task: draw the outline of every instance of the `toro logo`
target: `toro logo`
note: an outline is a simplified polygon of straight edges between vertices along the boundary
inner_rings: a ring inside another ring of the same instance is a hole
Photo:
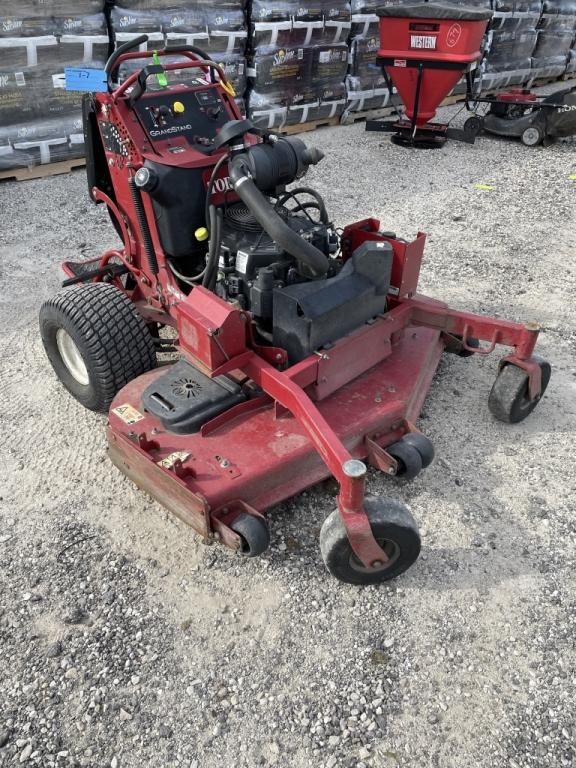
[[[459,23],[454,23],[449,29],[447,35],[446,42],[448,47],[452,47],[456,46],[460,39],[462,32],[462,28]]]
[[[229,176],[225,176],[227,177],[219,178],[215,179],[213,186],[215,191],[222,193],[233,189],[233,187]]]

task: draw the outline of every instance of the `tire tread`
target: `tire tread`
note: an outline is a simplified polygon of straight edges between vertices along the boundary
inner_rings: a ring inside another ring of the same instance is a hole
[[[49,325],[63,327],[81,341],[94,393],[91,404],[82,403],[93,410],[107,411],[112,400],[120,389],[132,380],[156,366],[156,354],[154,344],[144,320],[138,313],[129,298],[113,285],[101,282],[87,284],[71,290],[61,291],[42,305],[40,312],[41,333],[46,348]],[[70,389],[78,400],[78,395]]]

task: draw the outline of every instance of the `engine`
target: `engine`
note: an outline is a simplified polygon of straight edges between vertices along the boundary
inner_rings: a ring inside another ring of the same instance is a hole
[[[277,244],[265,231],[242,201],[228,205],[223,214],[222,231],[216,292],[223,298],[237,304],[240,308],[249,310],[266,327],[273,316],[273,290],[309,280],[310,275],[305,266]],[[298,236],[303,238],[328,257],[336,253],[338,249],[338,237],[332,226],[304,213],[293,213],[288,207],[278,206],[276,210],[285,222]],[[327,277],[336,274],[340,262],[332,259]]]
[[[195,262],[195,277],[185,277],[168,261],[175,274],[189,285],[201,284],[227,301],[251,313],[260,342],[285,349],[290,363],[297,362],[321,347],[334,342],[385,311],[392,267],[393,249],[384,239],[363,242],[345,259],[339,257],[340,238],[330,222],[322,197],[310,187],[289,187],[305,175],[310,165],[318,163],[324,156],[319,150],[307,147],[300,139],[269,136],[259,143],[246,144],[245,136],[254,130],[249,121],[230,121],[223,127],[214,143],[215,149],[227,147],[228,151],[214,166],[206,191],[206,222],[209,235],[208,252]],[[224,160],[233,194],[213,204],[214,181]]]

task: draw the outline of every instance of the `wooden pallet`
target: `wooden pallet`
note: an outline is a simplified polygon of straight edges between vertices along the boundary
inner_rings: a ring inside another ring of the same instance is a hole
[[[333,117],[331,118],[327,118],[309,121],[304,123],[289,125],[277,129],[273,129],[275,133],[282,135],[291,135],[315,130],[322,127],[332,127],[340,124],[340,117]]]
[[[547,85],[556,83],[561,81],[563,76],[562,76],[544,78],[538,79],[532,82],[531,88],[535,88],[542,87]],[[514,86],[517,87],[523,87],[521,86]]]
[[[76,168],[84,167],[86,162],[84,157],[70,160],[40,165],[31,167],[19,168],[0,171],[0,182],[10,180],[23,181],[41,178],[67,173]]]
[[[342,116],[341,120],[341,124],[346,125],[350,125],[359,122],[363,122],[367,120],[379,120],[390,116],[396,113],[394,107],[384,107],[382,108],[348,113]],[[397,109],[401,110],[401,105],[398,105]]]
[[[448,106],[452,106],[456,104],[461,103],[465,100],[466,96],[466,92],[462,92],[464,93],[452,94],[446,97],[442,102],[440,106],[444,107]]]

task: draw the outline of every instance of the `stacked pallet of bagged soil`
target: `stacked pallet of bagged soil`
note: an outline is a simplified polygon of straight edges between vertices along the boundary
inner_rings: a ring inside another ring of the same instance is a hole
[[[488,32],[486,48],[487,52],[482,64],[482,75],[481,86],[483,91],[491,91],[513,85],[526,85],[532,80],[532,58],[537,42],[537,27],[541,12],[541,0],[491,0],[494,13]]]
[[[81,114],[81,94],[65,91],[64,70],[66,66],[102,67],[107,57],[109,43],[102,0],[2,0],[0,8],[0,171],[81,157],[84,153]]]
[[[204,51],[212,60],[221,65],[227,77],[232,84],[241,102],[246,86],[245,52],[248,33],[243,0],[200,0],[193,3],[188,0],[118,0],[110,12],[112,36],[117,44],[133,39],[144,33],[148,35],[150,41],[141,48],[156,49],[168,45],[191,45]],[[180,78],[193,71],[181,72],[173,76]],[[141,66],[142,61],[136,61],[133,66]]]
[[[291,0],[271,4],[263,0],[252,0],[249,6],[250,34],[250,54],[248,109],[249,116],[256,125],[270,129],[339,117],[345,108],[345,80],[348,63],[348,38],[350,30],[350,4],[348,0],[314,0],[308,4]]]
[[[575,52],[576,22],[576,0],[544,0],[542,14],[538,23],[536,45],[532,58],[532,79],[555,78],[564,74],[568,69],[573,72],[576,67]]]
[[[349,67],[346,82],[346,114],[375,110],[389,106],[390,95],[380,67],[375,61],[379,47],[379,18],[376,14],[376,9],[384,4],[379,0],[351,0],[351,26]],[[400,103],[396,93],[394,94],[395,103]]]

